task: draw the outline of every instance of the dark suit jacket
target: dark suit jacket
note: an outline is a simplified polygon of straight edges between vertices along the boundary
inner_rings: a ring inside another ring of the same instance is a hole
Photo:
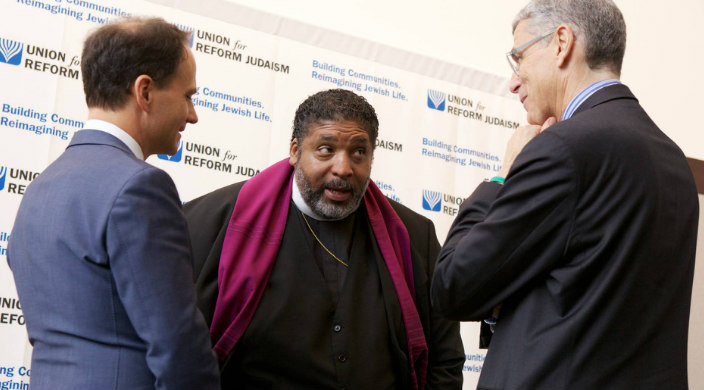
[[[459,333],[459,322],[443,320],[430,308],[429,287],[439,247],[436,234],[432,222],[400,204],[391,200],[391,204],[404,223],[410,236],[417,302],[417,307],[424,330],[429,349],[429,363],[427,388],[460,388],[462,384],[462,368],[464,361],[464,353]],[[185,204],[184,211],[187,219],[194,251],[194,275],[198,299],[198,305],[203,312],[207,322],[211,324],[218,292],[217,280],[218,268],[225,233],[239,192],[245,182],[240,182],[222,188]],[[295,323],[291,323],[292,329],[295,329]]]
[[[698,219],[698,198],[691,172],[682,151],[657,128],[625,85],[612,85],[587,98],[571,119],[555,124],[528,143],[517,158],[503,186],[489,182],[481,184],[463,204],[442,249],[432,285],[433,302],[448,318],[477,321],[489,316],[494,306],[504,303],[479,381],[479,389],[564,389],[687,388],[687,337]]]
[[[219,379],[215,358],[210,348],[209,335],[202,316],[196,308],[191,272],[191,249],[177,191],[170,177],[164,172],[139,159],[117,138],[103,131],[83,130],[76,133],[66,151],[29,185],[19,209],[9,243],[8,262],[13,272],[30,340],[33,345],[31,385],[33,389],[82,389],[219,388]]]

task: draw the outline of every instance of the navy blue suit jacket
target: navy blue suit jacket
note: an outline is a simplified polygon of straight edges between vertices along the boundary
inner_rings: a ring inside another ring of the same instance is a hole
[[[7,259],[13,272],[33,349],[31,385],[33,389],[120,389],[179,388],[202,389],[219,387],[217,367],[204,319],[196,308],[191,265],[191,246],[177,191],[168,174],[140,160],[117,138],[103,131],[83,130],[76,133],[65,152],[29,185],[20,206],[10,240]]]
[[[681,150],[654,124],[625,85],[613,85],[597,91],[582,104],[571,119],[556,124],[532,139],[517,157],[503,187],[496,183],[482,183],[462,205],[441,251],[431,287],[432,302],[444,315],[457,320],[480,320],[489,316],[496,305],[503,304],[479,381],[479,389],[687,389],[687,337],[699,213],[696,187],[688,164]]]

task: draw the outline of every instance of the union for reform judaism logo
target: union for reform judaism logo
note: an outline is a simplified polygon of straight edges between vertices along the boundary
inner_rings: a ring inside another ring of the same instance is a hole
[[[184,141],[180,140],[178,146],[177,153],[171,156],[166,154],[158,154],[158,158],[160,159],[169,161],[174,162],[180,162],[182,157],[183,146],[183,142]]]
[[[427,104],[429,108],[441,111],[445,111],[446,94],[437,90],[433,90],[429,89],[428,94]]]
[[[0,61],[12,65],[19,65],[22,59],[23,45],[22,43],[14,41],[8,39],[0,38]]]
[[[5,183],[6,174],[7,172],[7,168],[3,166],[0,166],[0,191],[4,189]]]
[[[430,211],[439,212],[441,209],[441,193],[437,191],[423,190],[423,200],[422,204],[423,208]]]

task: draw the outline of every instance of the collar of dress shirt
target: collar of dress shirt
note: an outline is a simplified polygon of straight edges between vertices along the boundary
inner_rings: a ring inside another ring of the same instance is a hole
[[[573,115],[576,110],[586,99],[599,90],[607,86],[615,84],[620,84],[620,81],[615,79],[606,79],[594,83],[590,85],[575,96],[570,102],[564,112],[561,120],[563,121],[569,119]]]
[[[94,119],[88,119],[85,124],[84,129],[89,129],[102,131],[110,134],[114,136],[124,143],[133,153],[138,159],[145,160],[143,152],[137,141],[126,132],[120,128],[113,124],[102,120]]]

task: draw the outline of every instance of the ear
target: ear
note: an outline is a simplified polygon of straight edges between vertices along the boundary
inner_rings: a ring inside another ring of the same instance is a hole
[[[153,94],[155,87],[155,82],[150,76],[146,75],[139,75],[133,83],[133,90],[132,92],[135,98],[137,104],[143,111],[148,112],[151,110],[151,106],[154,98]]]
[[[557,27],[555,35],[557,40],[557,46],[556,50],[557,62],[558,67],[565,67],[569,61],[575,49],[575,35],[571,27],[565,24],[563,24]]]
[[[290,152],[289,163],[290,165],[295,167],[296,164],[298,160],[298,149],[299,145],[298,144],[297,139],[294,138],[291,142],[290,147]]]

